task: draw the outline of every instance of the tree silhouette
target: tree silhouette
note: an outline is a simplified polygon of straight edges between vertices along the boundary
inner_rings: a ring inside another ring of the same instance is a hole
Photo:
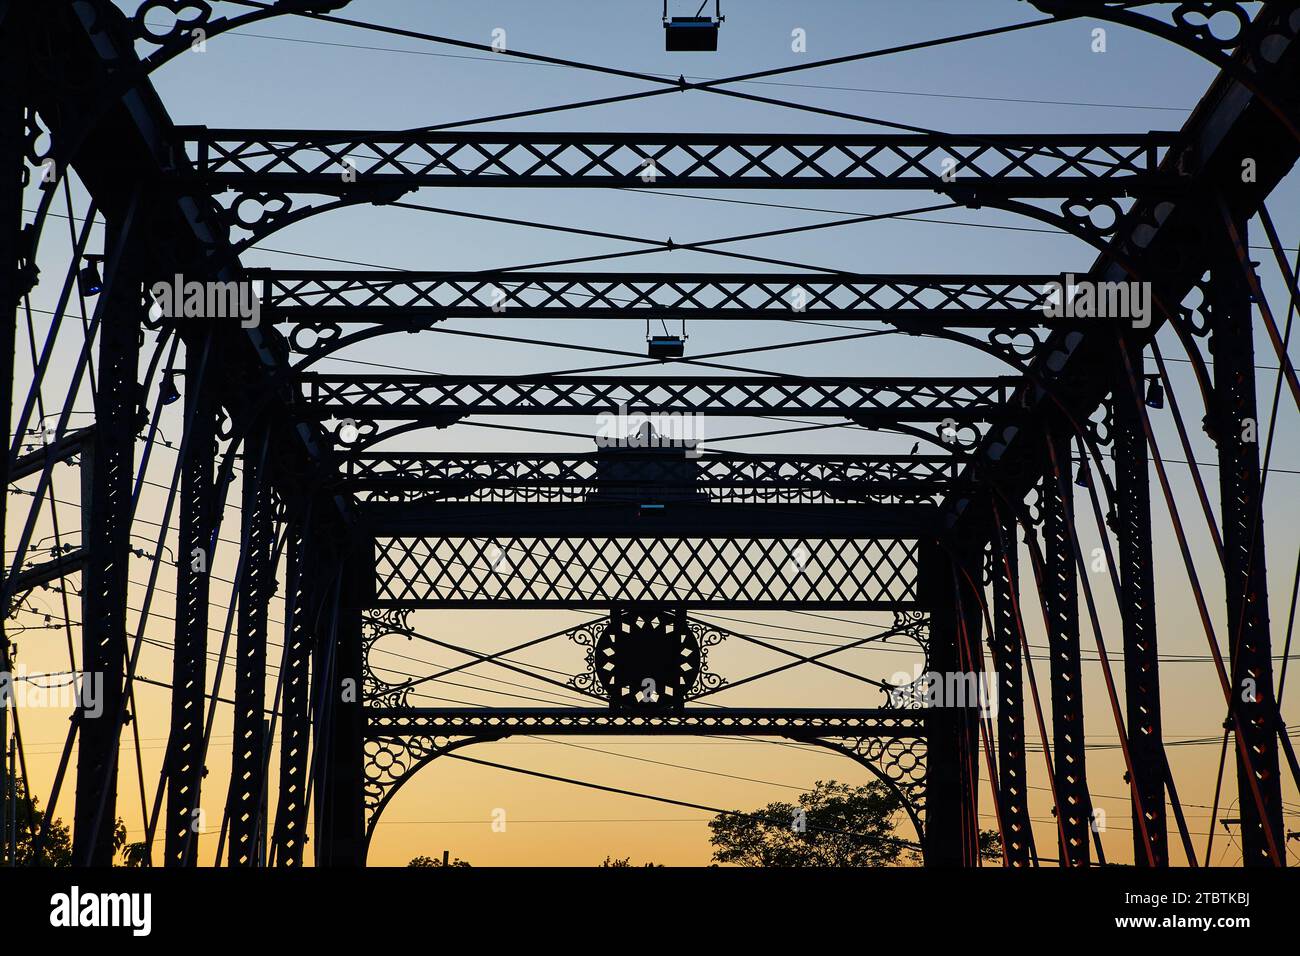
[[[651,862],[641,864],[632,864],[629,857],[617,859],[607,855],[603,862],[600,865],[601,868],[660,868],[664,865]]]
[[[894,821],[902,806],[897,796],[884,784],[876,780],[858,788],[832,781],[816,781],[813,791],[800,795],[797,803],[774,802],[751,814],[720,814],[709,822],[714,861],[753,867],[858,867],[886,865],[916,859],[910,844],[894,835]]]
[[[17,835],[14,848],[17,866],[67,867],[72,865],[72,840],[69,826],[57,817],[48,823],[48,832],[42,833],[47,824],[47,813],[39,807],[39,799],[28,795],[24,780],[14,780],[12,795],[16,801]],[[126,832],[124,822],[118,817],[113,828],[113,847],[115,852],[125,845]]]
[[[895,793],[880,780],[856,788],[833,781],[816,781],[813,791],[801,795],[796,804],[776,802],[752,813],[719,814],[709,823],[714,862],[753,867],[861,867],[920,862],[916,846],[893,833],[902,805]],[[1002,859],[1002,839],[996,830],[981,830],[978,837],[979,855],[988,861]]]
[[[445,865],[451,867],[471,867],[471,864],[458,858],[451,859],[448,863],[444,864],[443,860],[423,855],[413,857],[407,865],[409,867],[421,868],[432,867],[442,867]]]
[[[147,844],[143,841],[125,844],[122,850],[122,866],[130,868],[144,868],[147,858]]]
[[[980,856],[985,859],[1001,861],[1003,854],[1003,843],[1000,833],[995,830],[980,830],[978,837],[978,847]]]

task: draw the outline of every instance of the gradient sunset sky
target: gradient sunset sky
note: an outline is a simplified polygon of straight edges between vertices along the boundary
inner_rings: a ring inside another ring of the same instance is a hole
[[[633,91],[643,83],[285,16],[209,42],[163,68],[153,79],[175,123],[213,126],[405,129]],[[1118,27],[1107,27],[1107,52],[1093,53],[1093,21],[1080,21],[740,85],[748,92],[958,133],[1138,132],[1179,128],[1214,76],[1214,69],[1183,49]],[[1033,19],[1037,11],[1016,0],[802,3],[728,0],[717,54],[667,54],[656,0],[458,3],[423,0],[354,0],[341,15],[482,43],[502,29],[511,48],[676,77],[720,77]],[[385,812],[370,849],[370,865],[403,865],[413,856],[451,854],[477,866],[596,865],[609,855],[684,867],[710,863],[706,813],[444,758],[407,783]],[[831,751],[779,741],[707,738],[519,738],[462,751],[482,760],[710,806],[746,810],[794,798],[820,780],[867,783],[867,771]],[[408,201],[604,231],[688,242],[939,202],[930,192],[697,191],[426,189]],[[477,270],[631,248],[606,240],[364,205],[289,226],[243,258],[247,267]],[[737,250],[859,272],[1085,272],[1095,256],[1083,242],[993,210],[958,210],[748,242]],[[1225,709],[1174,538],[1152,479],[1158,609],[1167,751],[1199,857],[1206,847]],[[506,316],[490,331],[553,342],[549,348],[431,333],[371,340],[321,369],[516,374],[574,369],[599,363],[560,343],[643,351],[641,324],[523,320]],[[696,92],[472,128],[588,131],[859,132],[877,127]],[[804,375],[1008,375],[1006,366],[954,343],[890,335],[737,359],[740,364]],[[1275,654],[1281,657],[1300,522],[1300,424],[1284,393],[1267,487],[1266,524]],[[1089,782],[1096,806],[1105,810],[1107,860],[1132,861],[1131,826],[1123,763],[1086,611],[1082,616]],[[593,613],[543,611],[416,612],[411,622],[430,637],[487,652],[594,619]],[[809,654],[891,623],[883,614],[725,611],[698,617]],[[710,698],[722,706],[868,707],[883,703],[879,691],[860,682],[806,665]],[[708,420],[708,447],[749,452],[906,452],[914,439],[849,426],[732,442],[726,436],[787,427],[778,421]],[[583,699],[496,666],[485,665],[427,685],[413,703],[511,707],[581,705]],[[79,658],[80,601],[49,590],[34,592],[12,633],[29,672],[67,671],[69,636]],[[1220,636],[1224,631],[1223,598],[1212,547],[1167,408],[1151,414]],[[395,442],[392,447],[443,451],[589,451],[593,440],[485,427],[474,420]],[[152,555],[180,438],[180,403],[169,409],[138,509],[136,546]],[[814,338],[830,332],[775,323],[697,323],[690,326],[689,355]],[[145,806],[152,807],[168,729],[169,691],[143,681],[135,688]],[[48,795],[68,725],[66,710],[27,709],[21,714],[34,793]],[[217,706],[203,802],[211,822],[198,851],[203,866],[213,863],[230,761],[230,708]],[[175,579],[164,566],[147,624],[138,673],[149,681],[169,681]],[[214,567],[210,690],[234,575],[239,524],[237,481],[232,488]],[[456,652],[394,636],[380,642],[374,664],[394,674],[424,674],[465,660]],[[1183,348],[1167,330],[1160,337],[1200,462],[1215,461]],[[67,223],[56,220],[41,246],[43,278],[32,297],[40,337],[56,300],[69,248]],[[1055,858],[1056,840],[1041,746],[1030,715],[1029,783],[1039,853]],[[595,265],[592,270],[744,271],[737,261],[681,250]],[[873,679],[912,669],[920,658],[901,642],[849,651],[831,660]],[[117,805],[131,840],[143,839],[141,781],[130,728],[125,734]],[[730,640],[710,654],[712,669],[733,680],[783,662],[771,652]],[[1105,571],[1091,577],[1122,696],[1121,642],[1113,594]],[[1295,174],[1276,190],[1268,206],[1289,249],[1300,240]],[[75,541],[80,492],[74,468],[59,467],[55,484],[61,533]],[[546,644],[511,658],[523,665],[577,673],[579,648]],[[1257,338],[1262,433],[1266,433],[1278,362],[1261,331]],[[504,418],[487,422],[596,434],[594,419]],[[1284,320],[1286,295],[1268,250],[1255,249],[1275,315]],[[1042,620],[1031,603],[1026,618],[1040,688],[1048,684]],[[68,337],[44,400],[57,411],[77,344]],[[1236,830],[1217,827],[1212,863],[1239,863]],[[132,634],[137,627],[150,561],[133,558]],[[1084,492],[1077,522],[1085,554],[1099,543]],[[13,497],[7,530],[11,549],[32,498]],[[273,624],[267,700],[275,688],[283,636]],[[1300,796],[1289,777],[1284,782],[1288,829],[1297,829]],[[1219,817],[1235,817],[1235,776],[1230,760]],[[987,768],[981,763],[981,824],[994,827]],[[25,390],[32,364],[21,339],[15,383]],[[73,425],[89,424],[90,395],[83,391]],[[1284,698],[1283,718],[1300,719],[1294,691]],[[453,320],[444,328],[486,330],[483,320]],[[1174,864],[1185,863],[1171,819],[1170,842]],[[807,33],[807,53],[790,49],[795,29]],[[66,787],[57,814],[71,820],[71,790]],[[232,693],[234,671],[226,663],[220,696]],[[497,809],[507,812],[504,833],[491,827]],[[85,209],[85,192],[75,184],[76,216]],[[284,622],[283,601],[276,596],[271,619]],[[37,538],[54,534],[47,512]],[[1216,470],[1203,470],[1215,496]]]

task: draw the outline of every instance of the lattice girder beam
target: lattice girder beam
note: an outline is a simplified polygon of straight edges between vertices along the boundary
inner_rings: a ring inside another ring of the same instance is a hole
[[[498,608],[609,609],[631,602],[677,602],[708,609],[825,609],[886,611],[919,607],[912,578],[913,543],[799,539],[778,542],[755,539],[713,539],[613,540],[600,537],[552,539],[501,536],[489,538],[395,538],[378,540],[375,559],[381,579],[375,606],[382,608]],[[523,573],[510,562],[527,560]]]
[[[767,188],[972,190],[1015,196],[1116,196],[1147,190],[1173,190],[1178,182],[1158,172],[1159,161],[1175,142],[1174,134],[957,135],[879,134],[562,133],[458,131],[414,132],[323,130],[214,129],[190,125],[178,129],[183,151],[193,165],[195,182],[213,190],[344,193],[350,188],[446,186],[515,187]]]
[[[918,606],[914,569],[920,526],[873,526],[865,511],[922,506],[706,506],[694,508],[670,506],[661,513],[642,514],[640,509],[600,507],[577,512],[574,506],[423,506],[408,507],[421,517],[404,525],[370,522],[375,539],[371,566],[377,574],[376,608],[499,607],[609,608],[629,602],[685,603],[689,606],[789,608],[833,607],[884,610]]]
[[[432,319],[528,317],[574,319],[644,318],[797,320],[804,314],[887,321],[920,328],[979,328],[1079,324],[1079,320],[1046,318],[1050,283],[1059,282],[1061,276],[1044,274],[809,274],[528,272],[472,273],[281,270],[250,270],[249,277],[262,282],[261,314],[274,322],[289,322],[296,328],[318,328],[322,325],[377,322],[400,327]]]
[[[752,537],[772,540],[809,538],[870,539],[890,537],[921,538],[933,531],[936,508],[922,504],[862,504],[768,506],[739,504],[725,506],[696,501],[658,501],[647,499],[646,504],[663,504],[662,508],[641,507],[637,501],[589,501],[578,507],[570,504],[519,504],[369,501],[361,504],[359,510],[365,529],[374,536],[417,535],[492,535],[517,534],[544,537],[584,536],[595,532],[610,538],[661,538],[677,536],[729,538]]]
[[[889,378],[673,376],[618,377],[582,376],[345,375],[307,372],[302,375],[302,413],[320,420],[339,419],[439,421],[473,415],[585,415],[604,412],[753,416],[777,414],[806,417],[844,417],[862,421],[931,422],[947,419],[962,423],[985,421],[1008,397],[1018,380],[1010,377]]]
[[[931,496],[952,488],[963,463],[952,455],[748,455],[712,452],[694,459],[621,448],[616,455],[548,453],[349,453],[340,455],[340,488],[379,499],[421,497],[464,500],[581,500],[591,495],[628,496],[661,493],[676,495],[703,494],[715,501],[849,501],[884,495]]]
[[[596,707],[582,708],[366,708],[366,737],[441,736],[461,734],[484,735],[676,735],[685,732],[702,734],[723,733],[734,736],[871,736],[923,737],[926,729],[923,710],[804,708],[702,708],[672,713],[618,713]]]

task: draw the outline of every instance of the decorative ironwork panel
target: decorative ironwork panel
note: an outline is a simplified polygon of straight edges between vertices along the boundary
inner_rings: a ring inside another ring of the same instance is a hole
[[[473,736],[452,734],[432,736],[417,735],[397,737],[379,736],[366,738],[363,745],[363,792],[366,835],[370,837],[383,810],[396,791],[422,767],[437,757],[471,744],[492,741],[503,735]]]
[[[920,709],[927,706],[926,694],[932,669],[930,661],[930,616],[922,611],[895,611],[894,626],[885,634],[896,635],[915,643],[921,655],[921,661],[910,680],[897,681],[893,678],[906,676],[906,672],[900,672],[883,683],[888,707],[904,709]]]
[[[892,736],[856,736],[852,737],[821,737],[815,742],[846,754],[866,766],[893,787],[902,800],[903,807],[915,825],[919,836],[923,836],[925,807],[928,744],[925,739],[914,737]]]
[[[888,610],[918,605],[915,577],[918,542],[912,540],[707,538],[511,537],[486,538],[421,536],[376,538],[377,607],[431,608],[461,606],[500,607],[607,608],[626,603],[686,603],[693,607],[847,607]]]
[[[143,0],[127,21],[131,36],[144,47],[141,73],[151,72],[163,63],[184,52],[204,48],[202,44],[216,36],[249,23],[256,23],[275,16],[309,12],[323,13],[344,8],[351,0],[279,0],[250,11],[235,0],[235,9],[222,17],[227,8],[215,7],[222,0]]]
[[[384,637],[393,634],[404,634],[409,639],[414,633],[409,624],[409,609],[386,609],[372,612],[362,617],[362,698],[366,705],[390,708],[402,708],[410,706],[410,686],[418,679],[413,677],[394,684],[382,676],[372,663],[371,657],[376,644]]]
[[[879,500],[929,500],[958,486],[962,458],[938,455],[890,456],[747,456],[715,453],[693,459],[648,454],[635,457],[635,474],[608,468],[602,455],[508,454],[486,452],[479,454],[354,453],[343,456],[340,467],[344,488],[378,500],[411,500],[425,497],[451,501],[581,501],[599,492],[622,491],[632,494],[646,489],[691,491],[719,502],[756,503],[808,503]]]
[[[429,761],[465,746],[522,734],[571,735],[711,735],[779,737],[826,746],[855,759],[893,789],[918,832],[922,834],[925,784],[925,716],[918,711],[862,710],[705,709],[670,712],[614,711],[602,709],[398,709],[368,709],[365,748],[365,799],[368,834],[372,832],[384,808],[400,786]]]
[[[570,630],[569,637],[585,649],[586,671],[569,679],[568,684],[580,692],[603,696],[616,711],[680,710],[687,701],[724,687],[726,679],[708,670],[708,649],[721,643],[731,632],[687,617],[684,609],[659,606],[626,606],[613,609],[608,620]]]
[[[925,712],[888,709],[744,708],[691,709],[669,713],[613,712],[596,708],[557,708],[489,709],[475,708],[367,709],[367,738],[391,737],[465,735],[492,737],[520,734],[595,734],[668,735],[688,733],[752,736],[780,736],[805,739],[827,736],[842,737],[874,736],[925,737]]]

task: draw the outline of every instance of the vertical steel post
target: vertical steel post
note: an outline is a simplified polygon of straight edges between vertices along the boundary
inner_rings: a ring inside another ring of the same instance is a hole
[[[1031,866],[1033,858],[1033,840],[1027,793],[1020,621],[1018,613],[1019,588],[1017,536],[1017,524],[1013,516],[1004,515],[992,538],[992,563],[991,574],[993,603],[991,649],[998,680],[997,734],[998,738],[998,795],[1007,862],[1012,867]]]
[[[217,411],[211,381],[201,370],[213,367],[212,357],[205,354],[202,345],[193,340],[186,345],[185,410],[187,430],[181,478],[177,565],[177,608],[172,674],[171,722],[166,765],[168,799],[164,851],[167,866],[193,866],[198,856],[205,714],[210,570],[215,546],[214,533],[219,508],[214,480],[214,464],[217,451],[215,428]]]
[[[93,441],[93,470],[89,508],[90,522],[83,573],[82,618],[82,662],[88,678],[103,689],[94,707],[82,706],[75,717],[79,724],[73,858],[78,865],[110,866],[113,855],[112,833],[116,817],[117,751],[125,712],[126,622],[135,439],[142,417],[137,371],[143,317],[143,280],[134,248],[123,248],[118,255],[106,248],[109,260],[118,263],[104,278],[97,386],[93,400],[96,426]]]
[[[1127,733],[1133,773],[1132,826],[1136,866],[1149,864],[1143,822],[1149,839],[1155,867],[1167,867],[1169,860],[1165,790],[1166,765],[1162,733],[1158,648],[1155,606],[1148,459],[1140,405],[1144,398],[1124,382],[1113,393],[1114,454],[1117,498],[1115,514],[1120,584],[1120,610],[1122,619]],[[1140,350],[1132,349],[1129,357],[1138,381],[1142,381],[1143,358]]]
[[[363,652],[362,647],[362,612],[374,600],[374,545],[367,537],[353,545],[343,565],[332,639],[317,655],[312,672],[325,678],[319,683],[318,712],[325,720],[324,734],[317,728],[317,748],[323,752],[317,762],[316,796],[317,866],[361,866],[365,864],[366,842],[364,822],[364,717],[362,695]]]
[[[976,808],[978,761],[978,702],[950,700],[950,689],[963,686],[963,677],[975,670],[962,646],[964,627],[972,647],[978,639],[978,609],[972,619],[972,598],[964,597],[954,561],[937,542],[926,542],[921,552],[918,589],[930,611],[929,656],[930,680],[942,682],[934,688],[943,695],[936,706],[932,704],[926,711],[927,753],[924,848],[925,866],[975,866],[978,862],[978,832]]]
[[[229,836],[228,866],[256,867],[260,809],[265,785],[265,739],[264,732],[268,603],[275,591],[274,532],[275,527],[269,458],[269,432],[264,425],[250,429],[243,460],[241,549],[244,563],[239,583],[238,631],[231,776],[226,809]]]
[[[326,619],[324,601],[328,590],[321,579],[327,572],[328,565],[316,552],[318,538],[304,515],[292,518],[288,544],[285,644],[283,660],[279,787],[273,840],[275,865],[282,867],[298,868],[302,866],[307,833],[311,700],[310,663],[322,622]]]
[[[1221,513],[1223,527],[1227,629],[1231,672],[1230,725],[1240,735],[1237,768],[1244,866],[1285,865],[1277,738],[1279,717],[1274,692],[1258,442],[1251,293],[1236,250],[1227,236],[1218,235],[1212,260],[1209,298],[1215,405],[1206,422],[1218,449]],[[1236,223],[1241,243],[1247,242],[1247,223]]]
[[[1047,613],[1047,635],[1050,657],[1050,678],[1054,769],[1058,802],[1055,812],[1061,816],[1059,857],[1062,866],[1088,866],[1090,849],[1091,804],[1086,783],[1077,576],[1077,568],[1073,547],[1074,504],[1067,478],[1064,491],[1049,466],[1040,487],[1043,547],[1043,598]],[[1055,444],[1056,459],[1062,470],[1068,470],[1071,454],[1069,437],[1061,433],[1049,433],[1048,440]]]

